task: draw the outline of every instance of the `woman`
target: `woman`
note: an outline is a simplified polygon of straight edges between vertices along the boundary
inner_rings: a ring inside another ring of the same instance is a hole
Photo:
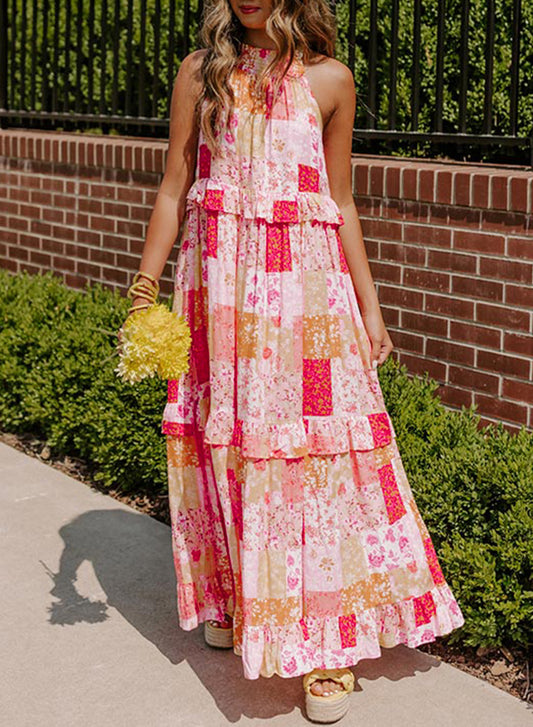
[[[150,221],[139,274],[147,287],[156,285],[183,221],[181,243],[176,272],[174,310],[186,317],[192,334],[190,369],[178,379],[170,381],[162,428],[167,438],[169,489],[180,626],[188,631],[203,622],[207,643],[231,648],[242,657],[244,678],[303,676],[308,718],[326,723],[342,717],[355,682],[350,668],[363,658],[379,657],[381,646],[425,643],[462,625],[463,616],[442,574],[431,539],[415,503],[398,451],[392,422],[386,410],[376,370],[394,348],[382,318],[351,190],[351,147],[356,97],[352,72],[334,57],[335,21],[326,0],[211,0],[205,10],[200,49],[182,61],[173,92],[167,165]],[[133,302],[135,309],[147,303],[140,294]]]

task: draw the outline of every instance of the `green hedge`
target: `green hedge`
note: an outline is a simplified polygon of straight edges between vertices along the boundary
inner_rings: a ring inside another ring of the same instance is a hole
[[[31,432],[47,440],[54,453],[76,455],[86,460],[94,470],[94,478],[124,491],[163,491],[166,485],[164,438],[158,433],[166,394],[165,383],[152,378],[134,387],[119,380],[113,370],[118,361],[115,353],[116,333],[125,318],[130,302],[99,286],[89,287],[83,292],[69,290],[59,278],[49,273],[33,277],[25,273],[14,277],[0,270],[0,377],[2,384],[0,395],[0,425],[4,430],[16,433]]]
[[[456,413],[445,408],[435,394],[438,384],[427,376],[411,378],[390,356],[378,372],[386,403],[394,423],[402,459],[420,509],[434,541],[445,574],[466,616],[466,625],[452,634],[451,639],[475,646],[525,645],[533,643],[533,435],[525,429],[512,436],[502,425],[480,428],[479,417],[472,408]],[[130,492],[158,493],[166,489],[165,437],[159,431],[166,394],[165,382],[153,378],[132,387],[116,378],[115,334],[125,317],[129,302],[98,285],[75,292],[50,273],[34,277],[25,273],[15,276],[0,270],[0,425],[5,432],[31,432],[47,441],[54,453],[79,456],[93,467],[94,477],[106,485]]]

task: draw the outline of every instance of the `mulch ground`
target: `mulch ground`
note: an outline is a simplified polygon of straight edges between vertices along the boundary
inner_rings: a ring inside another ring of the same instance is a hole
[[[498,688],[526,701],[533,703],[533,648],[527,649],[518,647],[490,649],[447,644],[444,637],[434,642],[417,647],[422,651],[476,677],[483,679]],[[54,458],[46,444],[31,435],[17,435],[0,432],[0,441],[41,460],[53,467],[151,517],[170,525],[168,499],[167,495],[128,495],[116,490],[110,490],[91,479],[90,470],[84,461],[71,457]]]

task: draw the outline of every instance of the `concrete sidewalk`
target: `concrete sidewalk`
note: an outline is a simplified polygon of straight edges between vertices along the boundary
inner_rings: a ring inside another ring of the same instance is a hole
[[[266,722],[287,727],[313,724],[304,719],[301,678],[244,680],[240,658],[229,651],[212,650],[203,643],[202,628],[187,633],[178,628],[175,600],[175,580],[168,527],[10,447],[0,444],[0,508],[2,587],[0,591],[2,674],[0,681],[0,724],[12,727],[148,727],[217,727],[231,724],[248,725]],[[382,659],[362,661],[352,669],[358,680],[349,715],[335,724],[371,727],[419,727],[452,725],[456,727],[533,727],[533,710],[513,697],[423,653],[401,646],[383,651]]]

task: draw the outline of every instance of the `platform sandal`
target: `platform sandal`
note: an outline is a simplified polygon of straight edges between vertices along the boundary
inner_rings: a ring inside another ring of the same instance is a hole
[[[212,620],[204,621],[204,637],[207,644],[216,648],[233,648],[233,626],[223,627],[219,622]],[[229,619],[233,618],[229,614],[225,614],[225,622],[230,623]]]
[[[337,669],[315,669],[303,676],[303,686],[305,693],[306,713],[309,720],[321,723],[330,723],[339,720],[347,713],[349,704],[349,693],[354,690],[355,677],[349,668],[339,668]],[[311,687],[314,681],[328,679],[342,685],[344,690],[325,696],[314,695],[311,691]]]

